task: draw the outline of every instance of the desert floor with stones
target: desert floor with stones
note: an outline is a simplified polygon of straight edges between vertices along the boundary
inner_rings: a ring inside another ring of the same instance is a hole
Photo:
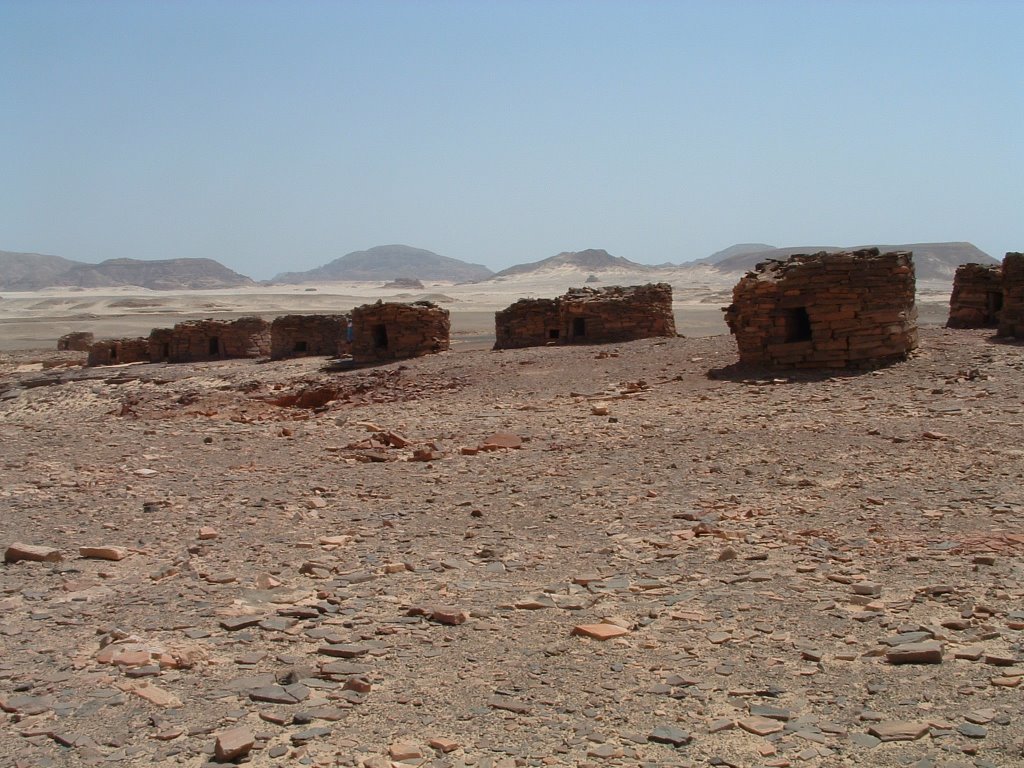
[[[988,332],[923,329],[921,349],[900,365],[854,375],[776,375],[728,370],[736,349],[729,336],[511,351],[460,351],[362,370],[327,370],[325,359],[36,370],[65,353],[11,352],[0,356],[0,543],[13,562],[0,566],[0,708],[0,764],[15,766],[131,764],[165,766],[240,761],[254,765],[597,766],[1007,766],[1024,764],[1024,346],[995,343]]]

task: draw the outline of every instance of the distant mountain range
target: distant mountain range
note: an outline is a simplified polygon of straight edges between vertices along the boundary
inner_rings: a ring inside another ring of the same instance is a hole
[[[71,261],[58,256],[0,251],[0,289],[29,291],[52,287],[98,288],[103,287],[136,286],[153,290],[189,290],[214,289],[255,285],[251,279],[233,271],[211,259],[181,259],[157,260],[113,259],[94,264]]]
[[[998,261],[968,242],[946,242],[942,243],[919,243],[892,245],[874,245],[882,251],[913,251],[916,276],[921,279],[942,280],[951,280],[958,265],[970,262],[990,264]],[[758,263],[771,259],[783,260],[796,253],[836,252],[873,246],[838,247],[834,246],[806,246],[778,248],[756,244],[733,246],[699,261],[712,265],[715,269],[727,273],[741,273],[754,269]]]
[[[274,283],[299,284],[312,282],[393,280],[399,278],[461,282],[473,282],[489,278],[494,273],[486,267],[439,255],[427,250],[397,244],[377,246],[366,250],[349,253],[320,267],[302,272],[288,272],[279,274],[269,282]]]
[[[737,244],[698,260],[679,265],[669,264],[650,266],[614,256],[602,249],[563,252],[542,260],[513,266],[496,273],[485,267],[405,245],[386,245],[350,253],[312,270],[278,274],[270,283],[298,284],[340,281],[361,281],[428,280],[460,283],[513,278],[548,273],[629,274],[663,275],[668,272],[699,268],[729,275],[747,272],[765,259],[785,259],[796,253],[849,250],[835,246],[805,246],[778,248],[762,243]],[[156,290],[190,290],[231,288],[255,285],[254,281],[210,259],[181,259],[159,260],[112,259],[93,265],[50,255],[0,251],[0,290],[25,291],[52,287],[93,288],[135,286]],[[989,264],[998,262],[968,242],[877,245],[882,250],[913,250],[917,276],[922,279],[950,281],[958,265],[970,262]]]
[[[608,252],[602,249],[588,249],[583,251],[573,252],[563,252],[543,260],[514,266],[498,272],[494,277],[506,277],[548,271],[562,267],[572,267],[591,272],[599,272],[617,269],[642,272],[656,269],[653,267],[636,263],[622,257],[611,256]]]

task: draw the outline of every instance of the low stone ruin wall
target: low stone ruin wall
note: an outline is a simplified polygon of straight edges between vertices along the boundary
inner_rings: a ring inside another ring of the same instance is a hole
[[[147,338],[137,338],[111,339],[94,342],[89,348],[88,352],[87,365],[92,366],[109,365],[142,362],[149,362],[149,343]]]
[[[1024,338],[1024,253],[1011,252],[1006,254],[1002,265],[1003,285],[1003,304],[999,319],[998,330],[998,336]]]
[[[914,266],[911,252],[881,253],[875,248],[848,252],[795,255],[785,261],[768,260],[744,276],[733,289],[733,303],[725,309],[725,319],[737,342],[741,364],[788,368],[824,368],[869,367],[901,359],[918,345]]]
[[[610,343],[676,335],[672,304],[672,288],[667,282],[640,286],[572,289],[562,296],[554,299],[522,299],[495,314],[495,349],[517,348],[553,344],[588,343]]]
[[[93,332],[74,332],[63,335],[57,340],[57,350],[62,351],[88,351],[95,340]]]
[[[288,315],[277,317],[271,324],[271,359],[280,359],[305,356],[340,356],[349,354],[350,345],[347,338],[348,316],[343,314],[335,315]]]
[[[450,349],[450,324],[449,311],[427,301],[408,303],[386,303],[379,301],[374,304],[363,305],[354,309],[351,314],[352,334],[351,352],[354,363],[361,364],[415,357]]]
[[[950,301],[950,311],[946,326],[952,328],[972,328],[997,327],[1003,302],[1002,268],[998,265],[983,265],[975,263],[959,265],[956,271]]]
[[[149,347],[153,362],[163,361],[175,363],[182,363],[232,358],[254,358],[269,356],[271,337],[269,323],[257,317],[244,317],[233,321],[203,320],[180,323],[169,329],[156,329],[150,334]]]

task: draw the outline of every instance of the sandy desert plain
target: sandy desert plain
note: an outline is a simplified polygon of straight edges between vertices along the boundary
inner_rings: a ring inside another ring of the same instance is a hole
[[[54,345],[63,332],[92,329],[98,337],[134,335],[190,317],[341,311],[394,293],[364,283],[183,294],[119,291],[4,293],[0,305],[0,542],[50,548],[49,560],[0,565],[0,766],[195,766],[239,762],[259,766],[737,766],[1024,766],[1024,348],[981,331],[943,329],[950,286],[918,284],[922,345],[906,361],[873,371],[795,375],[730,369],[737,351],[720,318],[733,281],[709,273],[675,285],[678,338],[490,352],[494,312],[522,296],[555,296],[586,275],[424,288],[453,312],[453,351],[376,367],[338,371],[325,358],[83,368]],[[606,275],[599,285],[647,282],[652,276]]]

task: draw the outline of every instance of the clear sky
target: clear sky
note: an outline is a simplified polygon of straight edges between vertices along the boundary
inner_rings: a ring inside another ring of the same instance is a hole
[[[0,0],[0,249],[58,254],[72,259],[210,257],[255,278],[314,266],[377,244],[402,243],[498,268],[592,247],[644,263],[693,260],[740,241],[785,246],[968,240],[997,258],[1024,245],[1024,1],[870,0],[647,2],[544,0],[267,2],[208,0]]]

